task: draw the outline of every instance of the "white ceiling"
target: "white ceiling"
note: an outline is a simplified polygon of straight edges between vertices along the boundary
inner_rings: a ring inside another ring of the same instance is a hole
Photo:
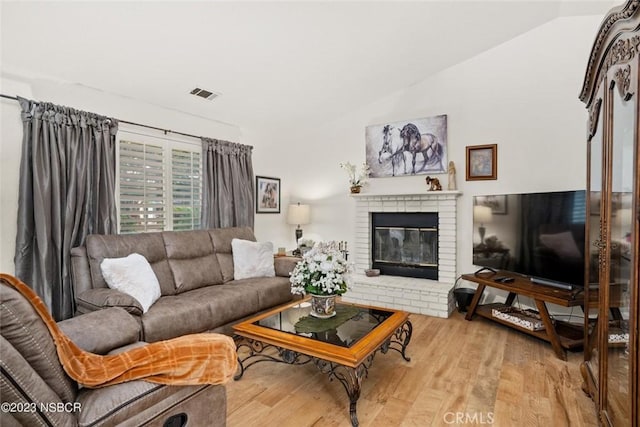
[[[423,1],[217,2],[208,1],[190,2],[145,1],[141,2],[1,2],[2,72],[6,75],[57,80],[91,87],[103,91],[249,129],[284,128],[293,121],[319,124],[418,82],[433,74],[560,16],[576,14],[604,14],[612,5],[612,1],[450,1]],[[210,102],[188,94],[196,86],[221,93],[220,97]]]

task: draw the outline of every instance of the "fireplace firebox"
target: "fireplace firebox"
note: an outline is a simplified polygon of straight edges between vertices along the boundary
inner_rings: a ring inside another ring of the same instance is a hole
[[[372,213],[371,243],[371,250],[372,268],[380,269],[381,274],[438,280],[438,212],[424,212],[406,213]]]

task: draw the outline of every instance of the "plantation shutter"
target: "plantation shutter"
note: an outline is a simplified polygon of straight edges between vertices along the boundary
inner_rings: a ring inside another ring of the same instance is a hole
[[[125,141],[121,140],[119,149],[120,191],[120,233],[131,233],[155,231],[164,231],[166,223],[165,170],[164,150],[162,146]]]
[[[200,228],[201,192],[201,156],[200,152],[172,149],[172,197],[173,209],[172,207],[173,230],[191,230]]]

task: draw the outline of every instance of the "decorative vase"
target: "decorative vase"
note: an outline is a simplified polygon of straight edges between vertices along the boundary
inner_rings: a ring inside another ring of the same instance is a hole
[[[360,185],[352,185],[350,188],[350,192],[353,194],[360,193],[361,187]]]
[[[311,294],[311,310],[310,315],[319,318],[330,318],[336,315],[335,306],[335,301],[336,295],[315,295]]]

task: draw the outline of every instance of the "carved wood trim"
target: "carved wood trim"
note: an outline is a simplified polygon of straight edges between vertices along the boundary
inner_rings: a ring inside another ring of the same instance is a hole
[[[600,237],[598,240],[599,243],[598,248],[599,252],[598,256],[599,266],[599,270],[601,273],[605,270],[606,264],[608,260],[608,248],[602,239],[604,235],[602,230],[607,230],[608,224],[606,216],[602,217],[601,215],[600,220]]]
[[[636,36],[629,39],[616,41],[613,47],[609,51],[600,68],[598,63],[601,58],[600,53],[606,43],[610,42],[614,35],[618,23],[628,20],[640,11],[640,0],[633,0],[623,6],[612,9],[601,25],[591,51],[585,75],[585,80],[579,98],[582,101],[588,104],[593,96],[597,83],[601,81],[603,73],[606,73],[611,66],[616,64],[629,61],[633,56],[627,57],[629,59],[622,59],[627,55],[632,55],[637,54],[640,41],[640,36]]]
[[[589,142],[597,132],[598,119],[600,112],[602,104],[602,98],[598,98],[594,104],[591,107],[589,111],[589,123],[588,127],[589,131],[588,140]]]
[[[605,74],[614,66],[630,62],[635,56],[639,54],[640,48],[640,35],[636,35],[630,38],[619,40],[615,43],[613,45],[607,54],[603,66],[598,70],[596,82],[603,80]],[[623,99],[627,100],[634,94],[630,94],[629,98],[625,98],[624,92],[620,92]],[[627,78],[629,82],[631,81]]]
[[[630,76],[631,72],[631,67],[629,64],[626,66],[620,67],[615,71],[614,75],[614,79],[620,95],[626,102],[631,98],[633,94],[630,90],[631,84]]]

